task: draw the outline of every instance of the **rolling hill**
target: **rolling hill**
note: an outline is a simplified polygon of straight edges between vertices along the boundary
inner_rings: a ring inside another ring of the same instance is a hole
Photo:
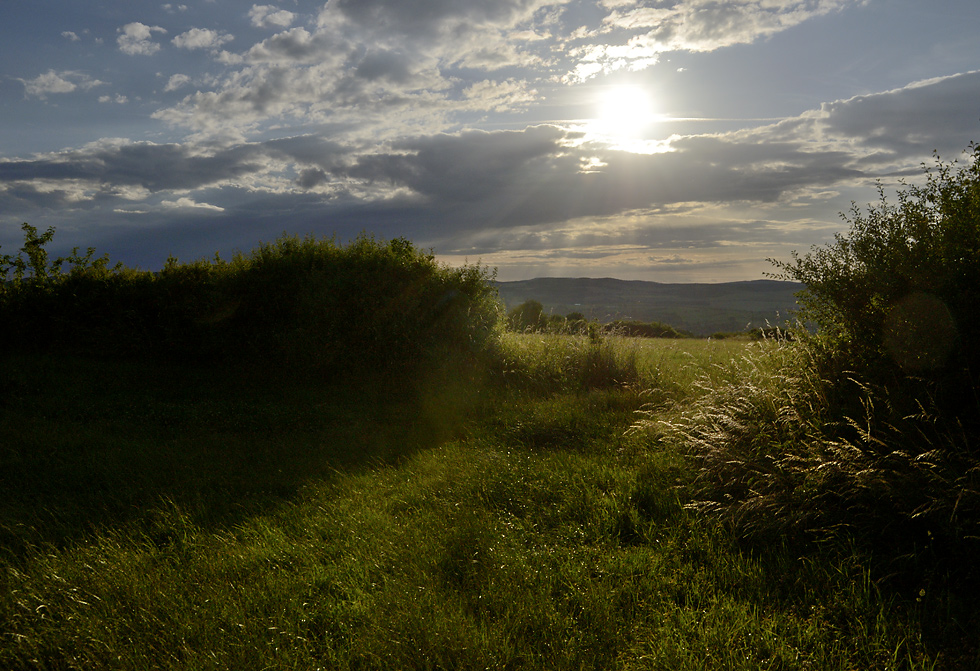
[[[508,310],[530,299],[540,301],[548,313],[562,315],[578,312],[604,323],[617,319],[661,322],[700,335],[709,335],[716,332],[737,332],[769,324],[782,325],[796,308],[795,293],[803,287],[796,283],[767,280],[746,281],[711,284],[674,284],[601,278],[537,278],[529,280],[496,283],[500,297]]]

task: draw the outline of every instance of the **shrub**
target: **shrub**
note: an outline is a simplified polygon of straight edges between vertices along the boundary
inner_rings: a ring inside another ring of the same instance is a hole
[[[549,321],[548,316],[543,311],[543,305],[538,301],[532,299],[526,301],[509,311],[507,315],[507,325],[512,330],[520,332],[536,332],[545,330]]]
[[[187,264],[169,258],[159,274],[109,266],[106,257],[92,262],[94,251],[48,262],[43,246],[53,238],[53,228],[42,235],[25,223],[26,242],[19,255],[0,257],[0,277],[13,276],[0,290],[0,318],[11,327],[0,331],[0,343],[5,349],[64,350],[95,356],[131,356],[196,361],[270,362],[297,370],[397,373],[435,361],[438,357],[475,356],[494,332],[499,310],[489,271],[479,266],[447,267],[402,238],[384,242],[363,235],[345,247],[332,240],[284,236],[274,243],[261,245],[249,255],[238,254],[228,262],[217,256]],[[73,265],[67,274],[60,269],[67,262]]]
[[[855,206],[848,221],[851,231],[836,236],[834,243],[800,256],[794,252],[792,262],[773,262],[781,271],[774,277],[803,283],[801,318],[816,324],[820,336],[811,343],[822,351],[823,373],[837,383],[856,373],[864,384],[888,388],[898,414],[916,412],[926,390],[944,415],[965,415],[963,402],[973,403],[980,363],[980,336],[976,308],[980,301],[980,145],[970,145],[971,164],[960,167],[938,161],[934,170],[927,169],[925,186],[908,186],[898,194],[898,205],[890,205],[879,185],[880,203],[863,213]]]
[[[778,357],[760,368],[759,358],[748,360],[731,373],[731,382],[708,388],[682,421],[669,428],[690,447],[700,469],[698,507],[724,517],[744,534],[763,537],[789,533],[808,538],[846,533],[869,543],[898,576],[921,570],[927,556],[956,571],[970,573],[980,534],[980,456],[977,443],[980,409],[976,307],[980,297],[980,148],[972,144],[970,165],[936,163],[922,186],[905,186],[895,207],[884,199],[864,212],[852,209],[849,232],[836,236],[834,243],[778,263],[779,277],[804,283],[799,318],[816,326],[816,333],[796,329],[797,341],[766,342],[762,351]]]

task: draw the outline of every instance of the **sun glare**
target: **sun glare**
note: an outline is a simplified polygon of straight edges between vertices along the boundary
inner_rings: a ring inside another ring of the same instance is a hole
[[[598,134],[620,140],[639,139],[647,128],[656,118],[651,98],[647,91],[637,86],[615,86],[604,92],[596,107],[596,117],[591,128]]]

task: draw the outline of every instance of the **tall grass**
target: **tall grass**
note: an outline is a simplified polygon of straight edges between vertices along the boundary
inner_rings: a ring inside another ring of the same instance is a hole
[[[972,597],[979,583],[976,568],[979,481],[970,434],[938,421],[924,406],[921,413],[888,423],[881,420],[890,415],[874,405],[888,401],[877,394],[866,393],[863,413],[843,417],[835,411],[836,385],[820,377],[807,341],[795,343],[773,342],[751,350],[728,365],[711,380],[705,375],[678,414],[646,416],[637,424],[653,446],[675,445],[690,456],[696,473],[689,486],[688,509],[719,520],[752,547],[767,548],[782,542],[808,555],[822,547],[865,556],[870,577],[889,593],[914,602],[924,615],[923,633],[935,647],[963,649],[960,632],[975,632],[980,624]],[[977,648],[971,644],[965,651],[968,666],[977,662]]]
[[[630,342],[600,335],[565,335],[541,333],[523,333],[503,332],[491,361],[492,373],[503,385],[540,392],[562,392],[604,387],[627,387],[636,385],[640,380],[636,347]]]
[[[602,388],[619,388],[640,391],[662,401],[679,399],[685,396],[702,374],[712,375],[717,366],[744,352],[750,345],[746,341],[730,340],[661,339],[627,337],[613,333],[574,334],[520,333],[504,330],[489,353],[489,366],[494,379],[507,388],[533,390],[543,393],[554,393]]]

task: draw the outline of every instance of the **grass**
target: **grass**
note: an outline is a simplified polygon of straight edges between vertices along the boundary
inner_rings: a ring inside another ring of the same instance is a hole
[[[879,589],[861,552],[830,548],[802,555],[787,543],[756,552],[689,508],[693,473],[684,454],[667,438],[631,430],[643,408],[670,418],[702,393],[693,381],[725,378],[725,363],[759,346],[727,341],[626,341],[507,335],[485,385],[453,376],[380,388],[218,371],[39,357],[7,358],[2,368],[11,390],[0,406],[1,457],[0,668],[471,669],[953,669],[958,661],[922,638],[923,603]]]

